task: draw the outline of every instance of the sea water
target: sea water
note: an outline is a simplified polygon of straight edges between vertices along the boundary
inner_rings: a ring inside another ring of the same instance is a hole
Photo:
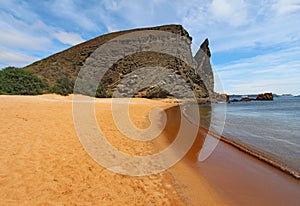
[[[201,123],[206,127],[210,126],[213,131],[215,127],[219,128],[217,132],[226,137],[276,162],[296,172],[300,172],[300,97],[275,97],[274,101],[257,101],[213,104],[210,106],[205,105],[199,106],[200,116],[202,119]],[[220,119],[217,114],[216,117],[210,122],[206,115],[210,113],[220,114]],[[222,132],[219,127],[224,127]],[[193,111],[192,106],[188,110]]]

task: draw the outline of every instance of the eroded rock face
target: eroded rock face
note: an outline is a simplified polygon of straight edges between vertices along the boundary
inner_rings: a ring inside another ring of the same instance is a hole
[[[100,68],[102,60],[107,60],[110,54],[106,56],[102,54],[97,56],[97,49],[103,44],[120,36],[134,32],[142,31],[146,31],[143,36],[132,39],[122,39],[122,46],[127,50],[137,50],[137,46],[140,51],[129,55],[125,55],[117,61],[112,64],[102,77],[101,82],[107,93],[112,94],[117,91],[120,96],[125,96],[129,94],[136,97],[158,98],[162,98],[170,96],[182,97],[186,97],[187,91],[191,89],[196,97],[207,97],[213,93],[214,82],[212,69],[210,63],[210,58],[211,54],[208,45],[209,45],[208,38],[204,41],[194,58],[192,55],[190,46],[192,39],[184,28],[180,25],[168,25],[162,26],[124,31],[107,34],[85,42],[36,62],[24,68],[36,74],[48,82],[50,86],[56,83],[56,81],[63,77],[67,77],[75,81],[80,70],[87,65],[96,68]],[[158,36],[152,31],[159,31],[170,32],[180,37],[184,41],[178,41],[177,45],[164,45],[174,36]],[[161,52],[147,51],[147,44],[154,45],[154,50],[156,45],[162,46]],[[145,73],[131,73],[145,67],[154,68]],[[155,67],[164,68],[167,74],[165,79],[157,82],[164,72],[163,70],[156,70]],[[113,52],[120,56],[123,49],[117,47]],[[174,84],[176,78],[180,77],[185,84]],[[176,55],[170,55],[165,51],[169,49],[172,50],[176,49]],[[136,89],[137,85],[144,85],[144,87]],[[91,78],[97,78],[96,75],[91,75]],[[139,81],[142,77],[143,81]]]
[[[213,72],[210,61],[211,53],[209,47],[209,43],[208,39],[204,39],[206,40],[201,44],[200,48],[196,54],[194,58],[197,62],[197,69],[196,67],[197,72],[202,78],[207,89],[210,93],[210,95],[213,93],[214,89],[214,81]]]

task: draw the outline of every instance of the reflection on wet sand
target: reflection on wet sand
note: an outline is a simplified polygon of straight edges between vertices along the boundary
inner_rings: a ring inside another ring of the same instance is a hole
[[[300,186],[299,181],[267,164],[239,150],[231,145],[224,142],[220,141],[211,156],[203,162],[197,161],[198,154],[202,147],[206,136],[208,132],[204,127],[200,126],[198,132],[197,138],[191,148],[187,153],[182,160],[169,170],[183,189],[183,194],[194,204],[203,202],[203,197],[201,194],[207,194],[207,190],[211,190],[211,194],[218,193],[223,199],[222,205],[226,204],[233,205],[297,205],[300,201]],[[167,138],[168,143],[172,142],[176,136],[180,123],[180,119],[183,118],[178,107],[173,107],[166,110],[168,119],[164,134]],[[187,131],[196,125],[190,123],[185,125]],[[205,193],[201,189],[203,184],[207,184]],[[201,123],[207,126],[207,121],[203,119]],[[182,168],[190,168],[184,170]]]

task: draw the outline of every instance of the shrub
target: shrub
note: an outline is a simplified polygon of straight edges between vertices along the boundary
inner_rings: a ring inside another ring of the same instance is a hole
[[[54,86],[50,88],[50,92],[53,93],[59,94],[65,96],[69,94],[72,94],[73,92],[74,85],[74,81],[66,77],[62,77],[64,78],[59,79]]]
[[[19,68],[13,67],[8,67],[1,70],[0,71],[0,94],[19,95],[35,95],[42,94],[47,91],[48,87],[47,83],[45,82],[37,76],[30,72]]]
[[[100,98],[109,98],[113,96],[107,92],[104,86],[100,83],[98,86],[98,88],[97,88],[95,97]]]

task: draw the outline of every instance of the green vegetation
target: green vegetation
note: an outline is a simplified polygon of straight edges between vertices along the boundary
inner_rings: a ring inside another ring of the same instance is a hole
[[[54,86],[50,88],[50,93],[54,93],[59,94],[65,96],[69,95],[67,94],[72,94],[73,92],[74,85],[74,81],[66,77],[62,77],[64,78],[59,79]]]
[[[104,86],[100,83],[98,86],[98,88],[97,88],[95,97],[100,98],[111,98],[112,96],[112,94],[110,94],[106,91]]]
[[[52,87],[49,87],[47,83],[34,74],[28,71],[24,70],[20,68],[12,67],[8,67],[0,70],[0,95],[35,95],[49,93],[54,93],[59,94],[65,96],[73,93],[74,85],[75,81],[67,77],[63,77],[58,80]],[[101,98],[112,97],[107,92],[105,88],[101,83],[97,88],[96,95],[91,92],[93,87],[90,82],[86,82],[86,84],[82,85],[84,89],[81,90],[85,92],[77,92],[87,95],[91,96],[95,96]]]
[[[46,90],[47,92],[48,87],[47,83],[42,80],[38,77],[32,73],[28,71],[14,67],[8,67],[1,70],[0,71],[0,94],[17,95],[34,95],[43,94]]]

